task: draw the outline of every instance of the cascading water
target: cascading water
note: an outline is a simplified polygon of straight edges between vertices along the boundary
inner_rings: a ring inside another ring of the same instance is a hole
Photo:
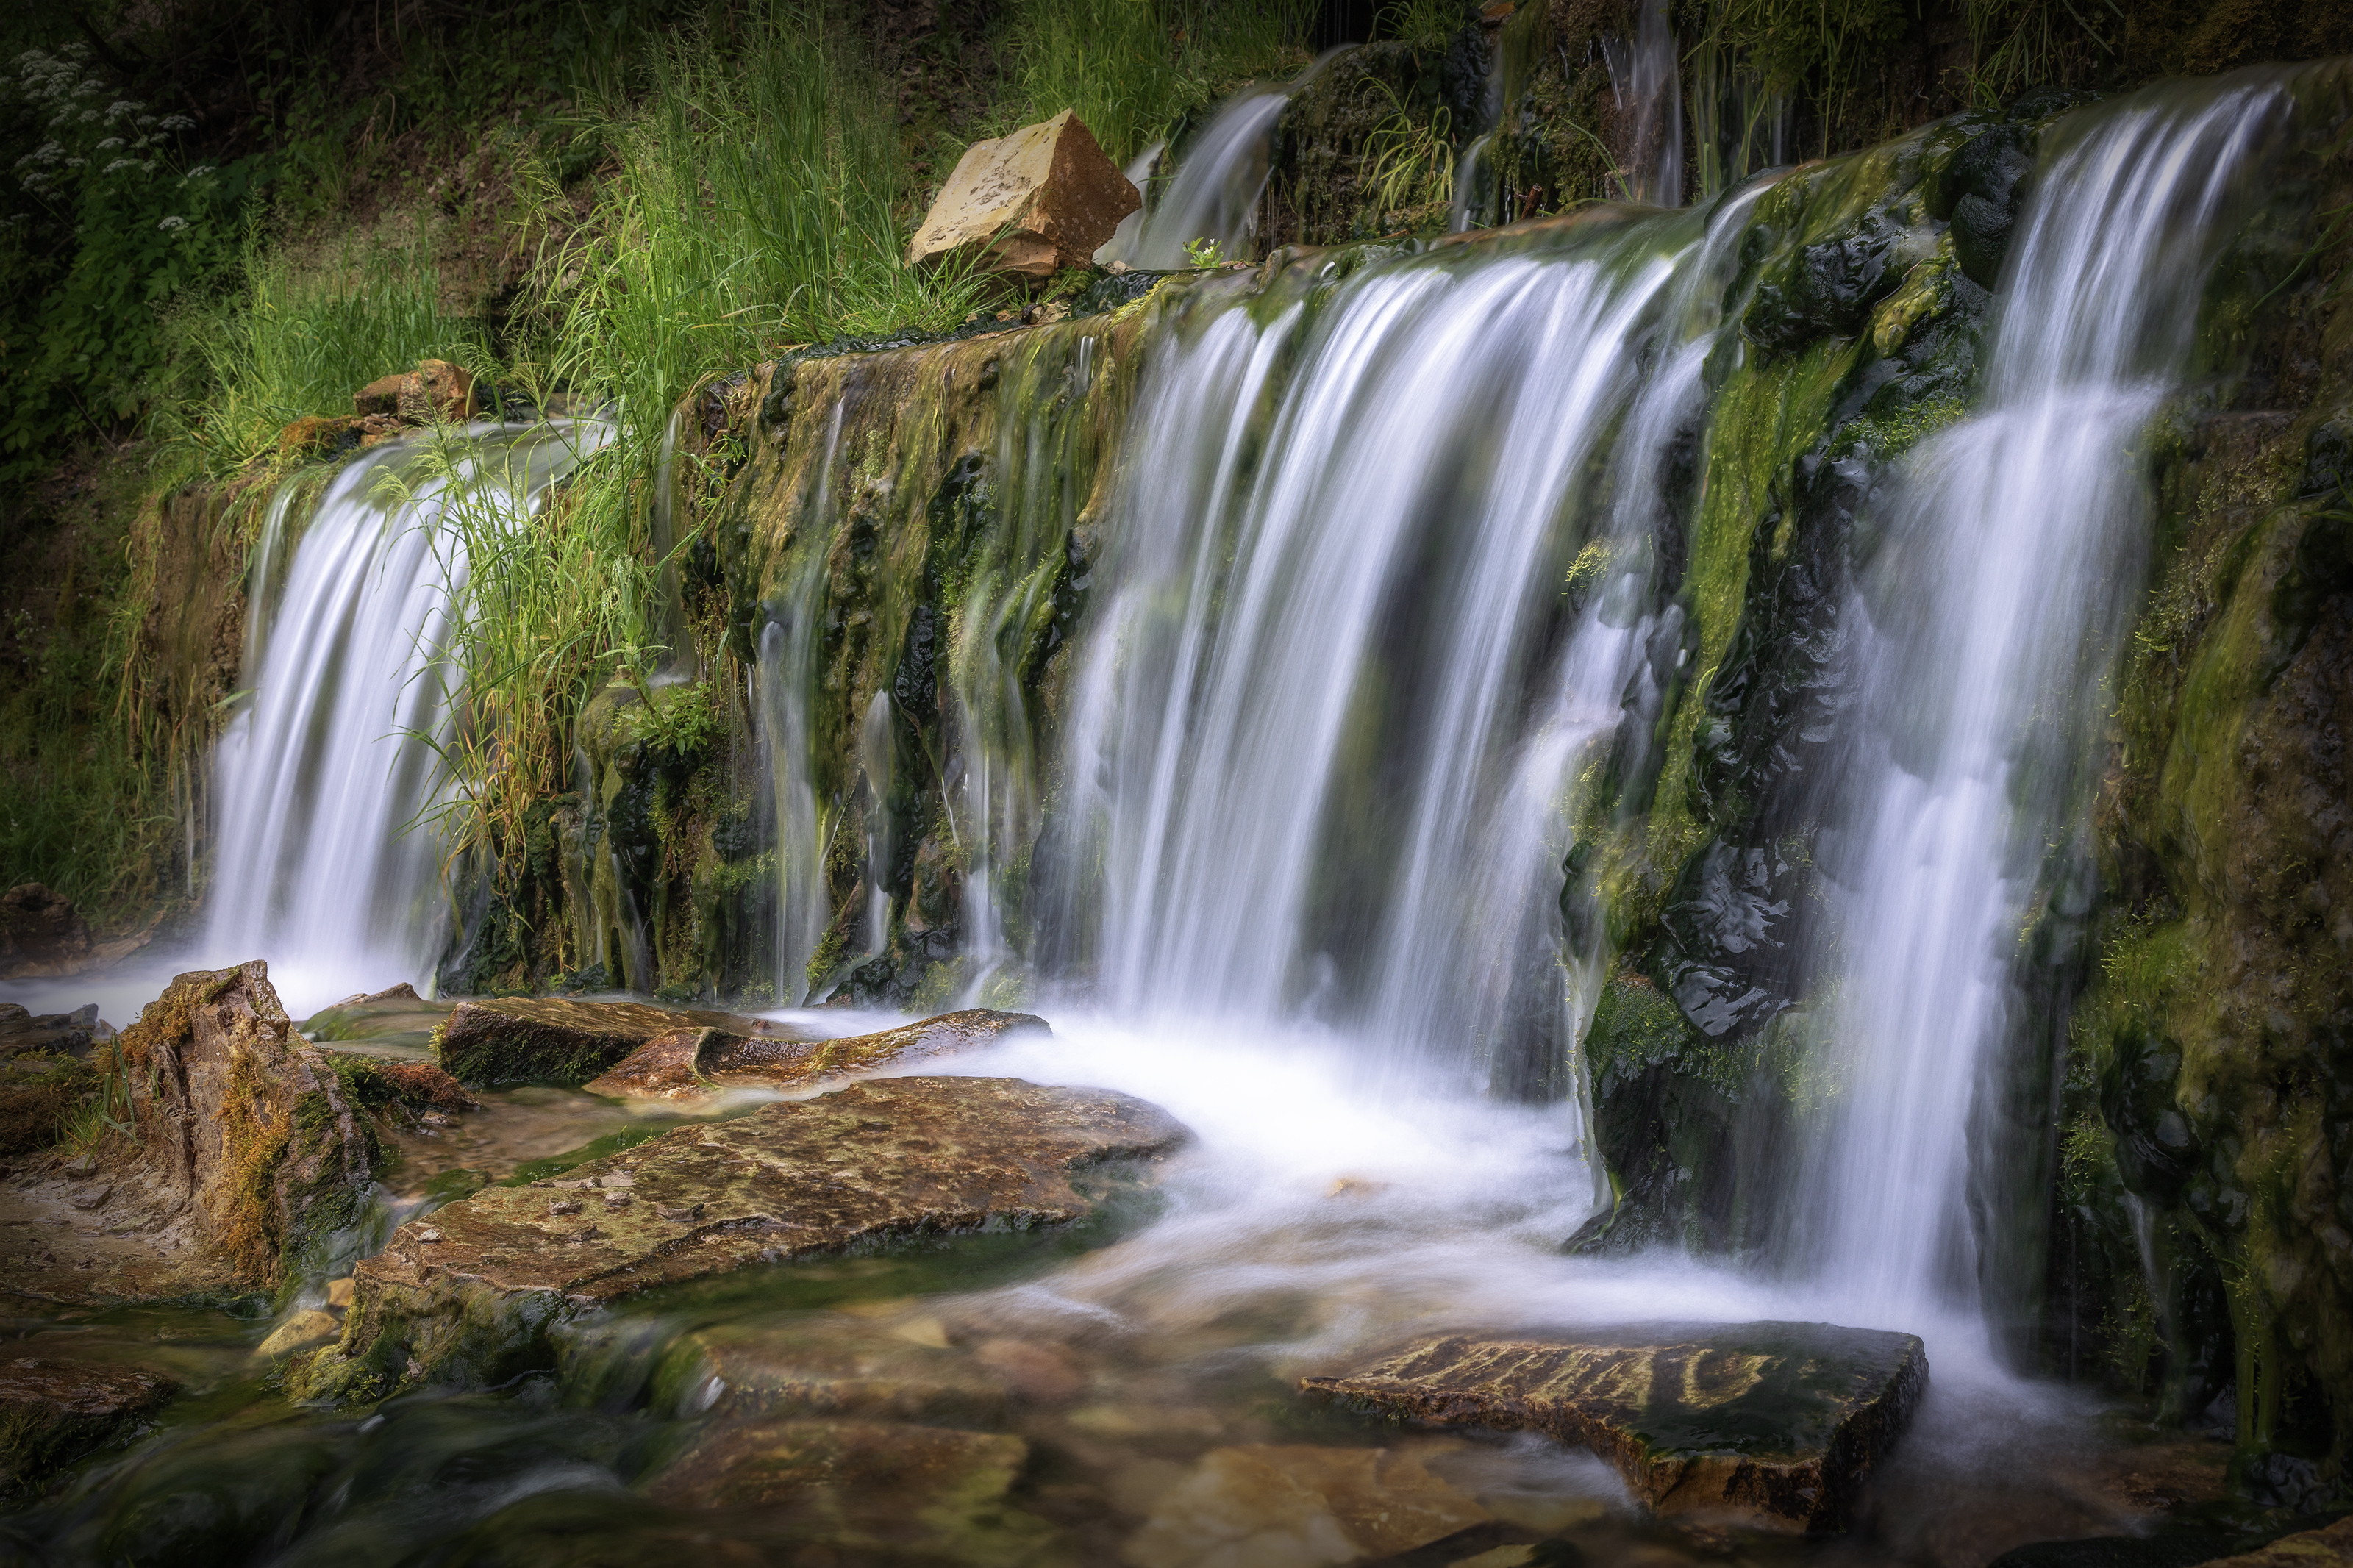
[[[1841,773],[1845,831],[1827,837],[1820,854],[1842,934],[1821,965],[1841,992],[1833,1005],[1841,1092],[1820,1135],[1807,1203],[1816,1264],[1866,1319],[1913,1322],[1969,1304],[1978,1259],[1966,1205],[1974,1112],[2024,1023],[2010,971],[2037,889],[2073,836],[2102,689],[2143,572],[2146,505],[2134,442],[2179,374],[2196,327],[2198,294],[2237,203],[2289,109],[2288,90],[2266,81],[2147,97],[2064,122],[2044,161],[2008,261],[1985,400],[1976,414],[1921,447],[1852,606],[1861,713]]]
[[[459,720],[447,658],[452,596],[466,565],[447,516],[455,486],[522,526],[550,489],[607,437],[606,426],[580,421],[516,432],[478,425],[454,459],[415,439],[391,443],[346,465],[305,515],[293,492],[266,511],[247,639],[250,702],[231,723],[218,748],[214,801],[220,822],[205,945],[218,963],[266,954],[289,1000],[328,999],[357,974],[427,982],[450,931],[450,904],[441,886],[442,843],[428,821],[448,784],[433,750]],[[268,593],[271,562],[287,555],[283,589]]]
[[[1681,205],[1683,198],[1683,122],[1678,54],[1669,0],[1643,0],[1633,37],[1610,41],[1604,48],[1619,113],[1631,121],[1625,171],[1629,195],[1634,200],[1664,206]]]
[[[1743,204],[1728,205],[1706,237],[1697,217],[1627,220],[1514,255],[1386,268],[1268,311],[1208,294],[1162,346],[1134,426],[1109,594],[1076,688],[1060,816],[1063,918],[1086,931],[1072,955],[1120,1013],[1273,1019],[1301,1010],[1369,1028],[1413,1056],[1477,1063],[1515,1089],[1556,1078],[1574,1022],[1552,905],[1583,763],[1640,703],[1658,632],[1649,535],[1654,475],[1668,438],[1697,412],[1698,366],[1715,331]]]

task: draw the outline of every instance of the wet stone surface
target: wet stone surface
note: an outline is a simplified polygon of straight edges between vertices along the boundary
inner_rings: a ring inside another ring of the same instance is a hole
[[[561,1179],[484,1190],[399,1229],[385,1250],[357,1268],[353,1307],[341,1344],[306,1363],[289,1385],[306,1398],[375,1397],[409,1384],[495,1382],[548,1361],[547,1331],[575,1313],[663,1285],[927,1235],[1031,1229],[1089,1218],[1187,1136],[1175,1121],[1147,1103],[1112,1091],[1048,1088],[1001,1079],[908,1079],[858,1084],[811,1100],[768,1105],[741,1119],[676,1128],[628,1151],[580,1163]]]
[[[1306,1376],[1300,1388],[1368,1412],[1431,1426],[1531,1430],[1589,1448],[1617,1467],[1639,1498],[1661,1513],[1717,1511],[1817,1531],[1843,1528],[1862,1483],[1899,1436],[1927,1385],[1925,1349],[1915,1336],[1820,1324],[1765,1322],[1687,1332],[1658,1328],[1547,1339],[1447,1335],[1389,1352],[1337,1375]]]
[[[171,1396],[176,1384],[167,1375],[151,1369],[45,1355],[0,1356],[0,1501],[34,1492],[55,1472],[97,1448],[131,1434]]]
[[[710,1028],[749,1039],[802,1039],[798,1030],[771,1021],[731,1014],[671,1010],[635,1002],[595,1002],[556,998],[513,998],[458,1004],[432,1039],[436,1063],[466,1084],[493,1087],[524,1083],[577,1085],[595,1079],[656,1037],[683,1027]]]
[[[586,1088],[588,1092],[613,1097],[691,1102],[729,1089],[799,1087],[901,1063],[920,1061],[978,1050],[1013,1033],[1050,1032],[1045,1021],[1032,1015],[970,1008],[878,1033],[818,1041],[744,1036],[715,1028],[690,1026],[658,1035]]]

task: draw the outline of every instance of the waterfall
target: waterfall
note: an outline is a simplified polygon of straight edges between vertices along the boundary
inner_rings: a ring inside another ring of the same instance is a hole
[[[1180,268],[1192,265],[1187,247],[1196,241],[1212,241],[1228,259],[1255,258],[1259,203],[1271,174],[1271,136],[1292,97],[1344,49],[1328,50],[1291,82],[1281,86],[1253,85],[1228,99],[1186,150],[1182,162],[1158,190],[1146,189],[1146,208],[1123,224],[1120,233],[1098,253],[1097,259],[1148,268]],[[1130,178],[1143,189],[1159,155],[1155,148],[1129,168]]]
[[[1852,1300],[1857,1321],[1921,1321],[1936,1308],[1967,1307],[1978,1261],[1966,1207],[1976,1098],[1988,1093],[2025,1020],[2010,973],[2049,859],[2070,840],[2088,787],[2082,769],[2101,713],[2102,687],[2142,577],[2147,511],[2135,439],[2179,376],[2190,347],[2202,281],[2291,100],[2283,85],[2238,83],[2139,97],[2056,127],[2005,268],[1985,397],[1971,416],[1919,448],[1874,552],[1859,562],[1854,666],[1858,714],[1839,775],[1846,782],[1820,855],[1841,935],[1823,955],[1841,1089],[1820,1140],[1808,1202],[1817,1265]]]
[[[1556,896],[1573,815],[1591,803],[1583,780],[1650,683],[1647,662],[1676,640],[1656,601],[1650,536],[1659,466],[1670,437],[1699,416],[1699,364],[1716,331],[1744,201],[1703,222],[1680,214],[1580,228],[1504,256],[1444,251],[1274,300],[1205,289],[1156,346],[1124,461],[1107,591],[1074,685],[1059,825],[1064,918],[1083,929],[1072,951],[1115,1011],[1268,1019],[1303,1012],[1363,1029],[1412,1058],[1450,1062],[1512,1089],[1558,1087],[1579,989],[1564,971]]]
[[[445,845],[426,820],[448,786],[432,746],[454,733],[459,699],[446,661],[452,594],[466,567],[446,514],[456,485],[522,522],[553,486],[607,437],[606,426],[582,422],[517,432],[477,425],[467,455],[446,471],[422,439],[393,441],[348,463],[306,509],[307,478],[290,479],[264,513],[248,611],[245,677],[252,696],[227,730],[216,755],[216,868],[208,901],[205,947],[220,963],[266,956],[289,998],[338,994],[357,973],[375,984],[427,981],[452,930],[440,873]],[[269,587],[283,561],[283,588]]]
[[[1672,28],[1670,0],[1643,0],[1632,39],[1608,39],[1604,50],[1617,110],[1631,122],[1625,174],[1628,195],[1633,200],[1668,207],[1682,205],[1683,185],[1683,121],[1677,46]]]

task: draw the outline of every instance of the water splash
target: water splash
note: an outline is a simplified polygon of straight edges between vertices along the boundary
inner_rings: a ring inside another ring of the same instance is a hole
[[[2102,688],[2143,574],[2147,510],[2135,439],[2182,372],[2196,323],[2198,293],[2237,204],[2289,110],[2288,89],[2274,82],[2147,94],[2059,126],[2007,264],[1986,399],[1978,413],[1920,449],[1876,556],[1864,563],[1854,613],[1862,712],[1844,767],[1848,831],[1827,839],[1822,858],[1844,938],[1822,962],[1841,979],[1837,1037],[1845,1089],[1820,1139],[1810,1201],[1818,1265],[1851,1292],[1857,1319],[1894,1321],[1968,1301],[1980,1268],[1966,1207],[1974,1116],[2023,1020],[2010,970],[2036,893],[2082,813],[2085,749],[2096,731]]]

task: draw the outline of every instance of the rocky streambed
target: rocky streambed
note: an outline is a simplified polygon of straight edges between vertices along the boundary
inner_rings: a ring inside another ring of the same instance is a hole
[[[586,1000],[435,1004],[401,990],[352,997],[298,1027],[258,964],[183,976],[118,1037],[91,1019],[17,1020],[19,1033],[111,1086],[96,1135],[17,1157],[0,1186],[8,1342],[0,1349],[1,1563],[639,1562],[686,1550],[748,1562],[1133,1564],[1989,1561],[2024,1540],[2163,1531],[2222,1556],[2306,1521],[2223,1505],[2221,1442],[2098,1429],[2086,1410],[2019,1432],[2007,1463],[1952,1440],[1978,1381],[1943,1394],[1919,1337],[1802,1321],[1599,1323],[1573,1295],[1600,1277],[1407,1181],[1237,1163],[1208,1086],[1164,1079],[1176,1108],[1077,1077],[1137,1078],[1111,1045],[1098,1062],[1035,1016],[974,1011],[831,1039],[809,1025]],[[1532,1317],[1482,1274],[1549,1256],[1561,1310]],[[1300,1104],[1295,1142],[1348,1109]],[[1443,1261],[1466,1226],[1495,1232],[1476,1256]]]

